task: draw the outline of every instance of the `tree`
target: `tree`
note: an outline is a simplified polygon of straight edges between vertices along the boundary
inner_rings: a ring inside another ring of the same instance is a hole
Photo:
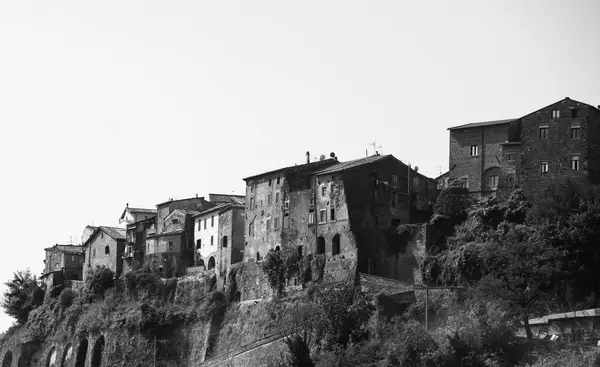
[[[11,280],[4,283],[7,288],[4,293],[4,297],[2,301],[2,306],[5,312],[16,319],[18,324],[24,324],[27,320],[30,312],[43,303],[44,295],[44,291],[40,283],[35,276],[31,272],[29,268],[23,271],[16,271]]]
[[[468,192],[468,189],[458,186],[455,184],[446,188],[441,191],[434,206],[434,214],[448,217],[456,224],[461,223],[467,216],[467,210],[471,203],[471,199]]]

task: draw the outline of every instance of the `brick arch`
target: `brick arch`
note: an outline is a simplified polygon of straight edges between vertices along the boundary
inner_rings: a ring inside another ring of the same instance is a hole
[[[2,362],[2,367],[12,367],[13,354],[11,350],[8,350],[4,355]]]
[[[105,339],[103,335],[100,335],[96,340],[93,347],[91,357],[91,367],[100,367],[102,364],[102,357],[105,345]]]
[[[71,366],[74,364],[72,362],[74,359],[73,347],[71,343],[68,343],[65,347],[62,354],[61,359],[60,366],[62,367],[66,367]]]
[[[87,338],[83,338],[80,342],[77,348],[77,350],[75,358],[75,367],[85,367],[85,363],[87,358],[88,344],[89,344]]]
[[[57,367],[57,350],[55,346],[51,347],[47,354],[45,363],[45,367]]]

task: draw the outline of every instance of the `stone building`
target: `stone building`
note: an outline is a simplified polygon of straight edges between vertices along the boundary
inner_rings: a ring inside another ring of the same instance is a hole
[[[247,208],[245,261],[260,261],[269,250],[278,250],[284,246],[294,246],[302,256],[322,257],[325,263],[324,274],[335,279],[346,279],[355,275],[357,271],[388,277],[398,277],[398,272],[388,259],[399,251],[401,246],[394,229],[401,224],[428,221],[437,193],[437,183],[432,179],[425,177],[391,155],[375,155],[370,157],[339,163],[336,158],[318,162],[327,167],[308,166],[317,162],[276,171],[245,179],[247,184]]]
[[[600,110],[590,105],[567,98],[559,101],[519,118],[513,119],[466,124],[449,128],[450,138],[449,177],[451,181],[457,180],[468,188],[470,192],[478,196],[493,194],[500,196],[504,196],[518,186],[523,188],[526,195],[535,199],[545,195],[550,183],[566,179],[577,180],[597,184],[600,179]]]
[[[84,247],[70,244],[66,245],[57,244],[53,246],[45,249],[46,254],[44,262],[45,266],[41,278],[50,287],[55,285],[62,284],[66,281],[73,280],[82,280],[82,274]]]
[[[85,252],[85,265],[83,271],[83,280],[86,279],[88,270],[93,269],[97,266],[104,266],[112,270],[118,278],[122,274],[123,266],[123,256],[126,238],[126,233],[125,229],[112,227],[99,226],[92,234],[83,245]]]
[[[195,215],[194,219],[195,260],[195,265],[202,267],[207,270],[215,269],[216,265],[217,257],[217,252],[219,241],[219,211],[229,204],[220,204]]]
[[[130,208],[128,202],[122,214],[119,219],[119,223],[118,228],[126,228],[128,224],[155,217],[157,213],[156,209],[136,208]]]
[[[134,268],[142,266],[145,262],[145,258],[147,245],[148,233],[155,234],[155,215],[147,219],[143,219],[126,225],[126,241],[123,255],[124,263],[124,274],[134,269]]]

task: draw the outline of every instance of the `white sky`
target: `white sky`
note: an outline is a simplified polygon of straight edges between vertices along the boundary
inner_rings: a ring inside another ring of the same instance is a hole
[[[0,1],[0,191],[3,252],[0,258],[0,281],[8,280],[14,271],[29,267],[38,275],[43,269],[44,248],[80,235],[86,224],[115,225],[127,201],[132,206],[153,207],[157,202],[212,192],[244,193],[243,177],[304,161],[307,149],[314,157],[334,151],[341,160],[361,158],[372,140],[383,146],[383,151],[420,167],[422,173],[434,177],[448,166],[448,127],[475,121],[519,117],[567,96],[594,105],[600,104],[600,1],[301,1],[82,1]],[[6,329],[13,320],[1,315],[0,330]]]

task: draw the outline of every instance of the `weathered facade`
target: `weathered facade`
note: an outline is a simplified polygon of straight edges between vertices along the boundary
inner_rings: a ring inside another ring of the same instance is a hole
[[[259,176],[247,178],[246,242],[244,254],[245,261],[260,261],[268,251],[293,246],[301,256],[319,257],[318,262],[324,262],[324,276],[335,279],[346,279],[353,277],[357,271],[389,277],[398,276],[395,270],[386,266],[386,258],[391,248],[399,247],[395,228],[401,224],[428,221],[437,193],[437,182],[419,174],[408,166],[390,155],[376,155],[343,163],[333,159],[321,161],[326,166],[319,169],[306,165],[275,171]]]
[[[217,257],[216,271],[220,280],[228,274],[232,264],[238,263],[243,261],[244,245],[244,234],[245,222],[244,205],[239,205],[230,204],[219,210],[218,231],[219,239]]]
[[[85,252],[85,265],[83,271],[83,280],[86,279],[88,270],[93,269],[97,266],[104,266],[113,271],[118,278],[122,274],[123,266],[123,256],[125,245],[126,233],[125,229],[120,228],[99,226],[84,244]]]
[[[219,236],[219,210],[227,206],[229,204],[221,204],[206,210],[194,216],[194,226],[195,256],[195,264],[208,270],[214,269],[216,265]]]
[[[82,280],[83,259],[84,247],[75,245],[65,245],[55,244],[57,245],[45,249],[46,255],[44,262],[45,266],[41,279],[45,281],[48,286],[52,286],[65,283],[63,281],[76,280]]]
[[[522,187],[526,195],[535,198],[544,197],[551,183],[566,179],[596,184],[600,182],[600,110],[595,107],[567,98],[517,119],[513,119],[467,124],[450,128],[450,142],[449,175],[450,181],[458,181],[468,188],[470,192],[478,196],[493,194],[499,196],[505,196],[516,187]]]
[[[127,225],[126,230],[126,242],[123,256],[124,262],[124,274],[141,266],[145,263],[145,257],[147,248],[151,247],[147,243],[149,233],[154,234],[155,232],[155,217],[149,217],[151,218],[141,220]]]

